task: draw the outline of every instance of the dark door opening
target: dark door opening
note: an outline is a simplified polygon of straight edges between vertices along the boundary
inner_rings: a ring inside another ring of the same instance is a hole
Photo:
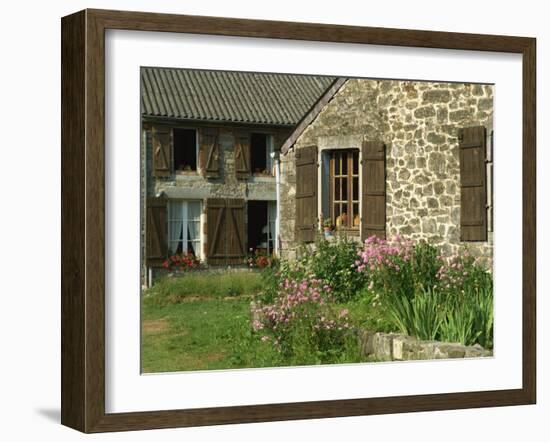
[[[248,245],[249,249],[258,250],[267,252],[269,247],[268,240],[268,218],[267,201],[248,201]]]

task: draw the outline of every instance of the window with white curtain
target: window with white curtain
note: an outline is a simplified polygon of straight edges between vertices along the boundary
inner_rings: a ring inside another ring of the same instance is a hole
[[[200,217],[202,209],[201,201],[171,200],[168,205],[168,246],[170,254],[191,253],[201,259],[200,222]]]

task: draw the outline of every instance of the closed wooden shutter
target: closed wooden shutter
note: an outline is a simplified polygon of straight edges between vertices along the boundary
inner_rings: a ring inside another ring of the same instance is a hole
[[[239,179],[245,179],[250,176],[251,166],[250,159],[251,161],[250,142],[250,133],[243,131],[234,131],[234,141],[235,163],[235,167],[236,177]]]
[[[200,165],[203,175],[209,178],[217,178],[220,174],[220,153],[218,131],[216,128],[201,128],[199,132],[199,149]]]
[[[486,174],[486,129],[482,126],[461,128],[458,135],[459,139],[460,176],[461,184],[461,241],[487,241],[487,202],[486,189],[487,185]]]
[[[316,233],[318,216],[317,213],[317,185],[318,181],[317,164],[317,146],[308,146],[296,150],[295,156],[296,160],[296,234],[298,242],[314,242]]]
[[[209,265],[236,265],[243,264],[246,254],[245,222],[245,203],[243,199],[207,199],[207,259]]]
[[[152,130],[153,148],[153,175],[159,177],[171,175],[172,171],[173,155],[173,142],[172,129],[165,126],[153,126]]]
[[[363,241],[369,237],[374,235],[381,238],[386,238],[386,151],[384,143],[380,141],[364,141],[362,147],[362,166],[361,170],[362,174],[361,223],[361,237]]]
[[[167,199],[163,197],[157,198],[147,198],[146,215],[146,262],[148,266],[160,266],[167,257]]]

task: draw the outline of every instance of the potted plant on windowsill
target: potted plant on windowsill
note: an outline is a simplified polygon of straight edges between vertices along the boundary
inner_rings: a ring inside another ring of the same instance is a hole
[[[333,227],[331,219],[328,218],[323,221],[324,236],[327,237],[331,237],[332,235],[332,233]]]

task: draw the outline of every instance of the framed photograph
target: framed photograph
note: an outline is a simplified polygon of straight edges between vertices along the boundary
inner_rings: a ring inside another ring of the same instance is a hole
[[[535,38],[98,10],[87,10],[62,18],[62,423],[84,433],[530,404],[536,401],[536,185]]]

